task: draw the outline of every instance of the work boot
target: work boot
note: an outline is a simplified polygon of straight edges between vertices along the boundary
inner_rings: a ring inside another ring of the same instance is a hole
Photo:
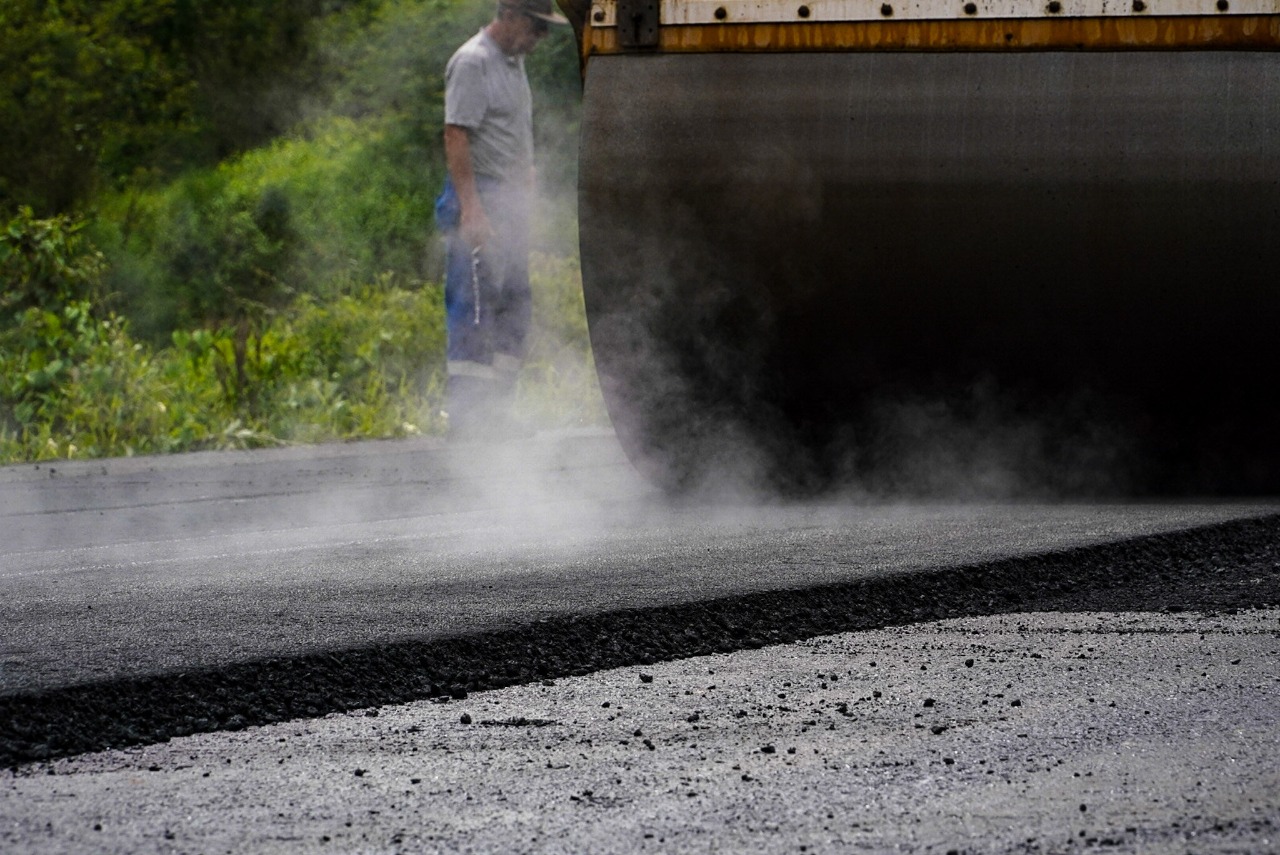
[[[515,418],[510,411],[511,397],[501,383],[489,378],[453,375],[448,378],[446,403],[448,419],[448,437],[455,441],[491,442],[527,438],[535,433],[527,424]]]
[[[464,440],[477,438],[491,419],[494,408],[495,384],[492,379],[462,375],[450,375],[447,380],[446,395],[446,412],[448,416],[448,434],[450,439]]]

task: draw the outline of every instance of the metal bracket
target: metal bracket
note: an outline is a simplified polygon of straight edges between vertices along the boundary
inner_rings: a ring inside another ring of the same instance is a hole
[[[617,0],[617,24],[619,44],[624,48],[647,47],[656,47],[659,42],[659,0]]]

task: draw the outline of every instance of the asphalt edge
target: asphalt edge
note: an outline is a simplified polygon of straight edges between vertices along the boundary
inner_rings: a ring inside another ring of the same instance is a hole
[[[728,653],[829,634],[987,614],[1023,611],[1215,611],[1280,605],[1280,513],[1105,543],[959,566],[946,566],[848,583],[741,595],[692,603],[545,619],[511,629],[425,641],[412,641],[235,663],[218,667],[61,687],[0,698],[0,766],[10,767],[101,750],[155,743],[194,733],[225,731],[430,698],[461,698],[470,692],[712,653]]]

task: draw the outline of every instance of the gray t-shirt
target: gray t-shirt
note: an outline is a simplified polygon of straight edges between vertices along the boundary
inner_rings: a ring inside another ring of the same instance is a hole
[[[532,112],[531,95],[522,56],[508,57],[485,31],[481,30],[454,53],[446,68],[445,105],[445,123],[467,128],[474,173],[478,175],[505,181],[522,182],[527,180],[533,161]]]

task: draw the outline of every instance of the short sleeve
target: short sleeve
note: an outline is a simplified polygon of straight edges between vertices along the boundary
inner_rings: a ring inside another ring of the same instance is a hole
[[[445,102],[445,124],[475,129],[482,123],[487,109],[487,96],[484,82],[482,58],[470,52],[459,52],[450,61],[446,69]]]

